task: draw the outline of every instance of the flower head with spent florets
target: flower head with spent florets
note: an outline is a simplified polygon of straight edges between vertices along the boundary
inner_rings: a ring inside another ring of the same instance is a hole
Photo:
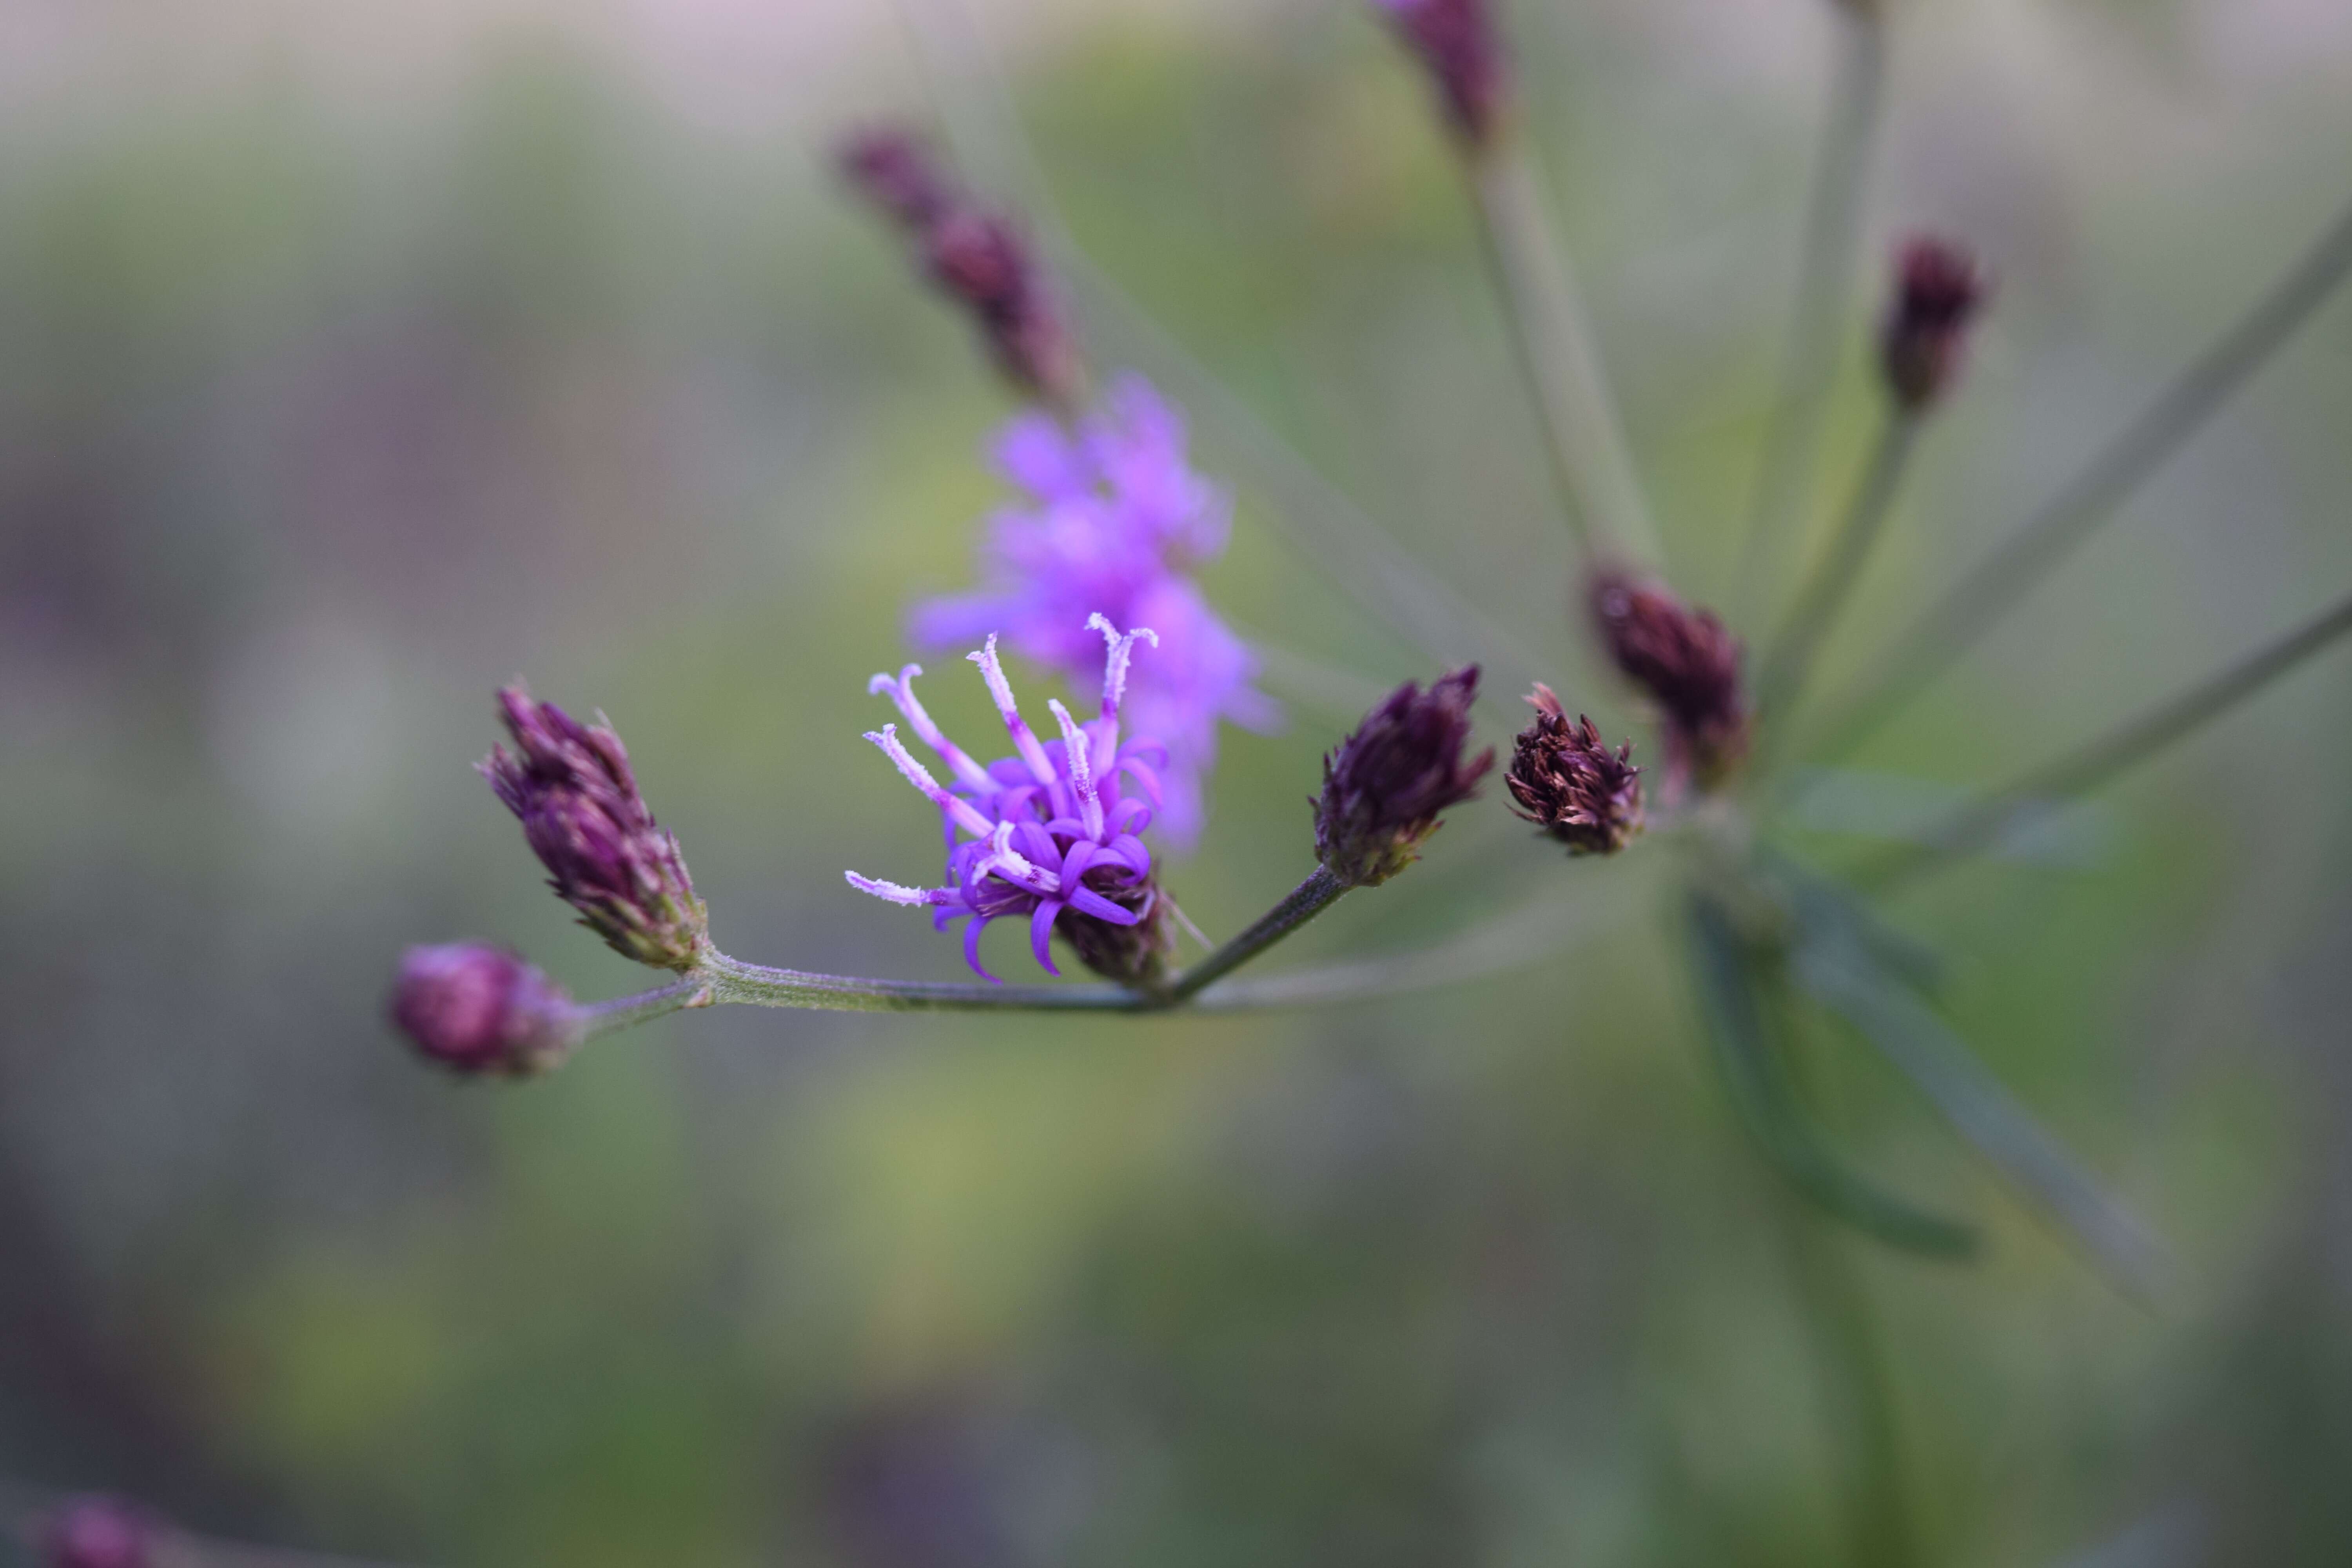
[[[1324,787],[1316,805],[1317,856],[1324,868],[1345,888],[1379,886],[1418,858],[1421,845],[1441,826],[1440,813],[1475,796],[1475,786],[1496,760],[1491,749],[1472,759],[1465,754],[1471,731],[1469,713],[1476,695],[1480,668],[1473,664],[1434,680],[1425,693],[1409,680],[1368,714],[1361,725],[1324,759]]]
[[[1515,813],[1564,843],[1571,855],[1615,853],[1642,830],[1644,817],[1638,768],[1632,763],[1630,742],[1611,752],[1587,716],[1570,721],[1554,691],[1538,682],[1527,700],[1537,710],[1536,721],[1517,736],[1505,782],[1513,800]]]
[[[617,952],[648,965],[682,971],[695,966],[708,942],[706,910],[696,895],[675,836],[659,827],[638,790],[625,749],[609,723],[583,726],[551,703],[533,701],[520,682],[499,691],[500,710],[518,752],[499,745],[478,767],[521,824],[528,842],[551,874],[550,886]]]
[[[955,783],[942,785],[898,738],[896,724],[866,735],[940,812],[949,842],[946,888],[910,888],[845,871],[850,886],[889,901],[932,909],[935,930],[969,919],[963,947],[971,968],[993,981],[978,958],[981,933],[996,919],[1017,918],[1028,921],[1033,955],[1048,973],[1058,974],[1048,948],[1056,927],[1090,968],[1125,984],[1148,987],[1162,973],[1171,945],[1169,900],[1157,885],[1150,851],[1138,837],[1149,824],[1160,789],[1155,766],[1165,750],[1151,740],[1120,741],[1121,706],[1135,645],[1158,637],[1141,626],[1123,633],[1098,612],[1085,623],[1108,643],[1099,717],[1082,726],[1057,700],[1048,704],[1061,730],[1060,739],[1042,743],[1023,719],[999,658],[995,634],[972,654],[1012,738],[1016,755],[984,766],[943,734],[911,690],[919,666],[874,677],[868,689],[889,696],[909,727],[947,766]],[[1121,779],[1132,781],[1140,795],[1119,794]]]
[[[916,607],[911,634],[924,647],[952,647],[997,631],[1013,648],[1076,681],[1089,678],[1097,656],[1087,616],[1099,612],[1117,623],[1158,628],[1158,651],[1127,694],[1127,713],[1136,731],[1154,737],[1167,751],[1161,826],[1180,847],[1195,838],[1202,819],[1202,780],[1213,765],[1222,721],[1262,731],[1279,721],[1277,707],[1252,686],[1257,659],[1209,606],[1189,573],[1223,551],[1231,521],[1229,499],[1190,467],[1183,416],[1139,375],[1116,380],[1101,406],[1072,428],[1041,411],[1019,416],[998,436],[995,456],[1000,470],[1030,499],[992,517],[982,556],[987,584],[979,593],[933,599]]]
[[[1685,605],[1662,585],[1618,573],[1601,572],[1590,584],[1590,606],[1605,648],[1620,672],[1655,704],[1664,721],[1669,763],[1669,800],[1687,778],[1708,789],[1724,780],[1746,755],[1749,742],[1748,707],[1741,677],[1741,644],[1712,613]]]

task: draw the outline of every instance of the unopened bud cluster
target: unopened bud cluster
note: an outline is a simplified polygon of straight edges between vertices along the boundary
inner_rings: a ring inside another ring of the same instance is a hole
[[[1963,359],[1968,329],[1984,304],[1989,290],[1974,257],[1957,244],[1929,236],[1910,240],[1898,255],[1894,291],[1881,331],[1882,368],[1889,392],[1903,409],[1921,412],[1941,398],[1957,376]]]
[[[1518,735],[1505,781],[1517,814],[1566,845],[1571,855],[1616,853],[1642,830],[1644,817],[1639,768],[1633,764],[1630,742],[1611,752],[1587,716],[1570,721],[1553,690],[1538,682],[1528,700],[1537,711],[1536,721]]]
[[[582,1033],[582,1017],[561,987],[517,954],[478,943],[412,947],[404,957],[389,1009],[393,1021],[425,1058],[465,1076],[526,1077],[556,1066],[578,1042]]]
[[[676,837],[659,826],[640,794],[621,738],[607,725],[583,726],[551,703],[534,702],[519,683],[499,692],[501,712],[517,750],[498,746],[479,766],[499,797],[522,823],[527,841],[551,874],[551,885],[615,952],[647,965],[683,971],[697,963],[707,940],[707,914],[693,888]]]
[[[1492,749],[1469,758],[1470,713],[1477,690],[1479,668],[1474,664],[1440,678],[1424,692],[1412,681],[1401,686],[1324,760],[1324,787],[1317,805],[1317,850],[1323,868],[1345,886],[1378,886],[1417,858],[1421,846],[1440,825],[1443,811],[1475,797],[1475,786],[1496,760]]]
[[[1590,605],[1604,647],[1622,674],[1656,706],[1664,722],[1670,766],[1706,789],[1723,781],[1745,756],[1749,742],[1748,705],[1740,676],[1741,644],[1713,614],[1684,604],[1662,585],[1620,574],[1603,573],[1592,579]]]
[[[1490,0],[1374,0],[1400,37],[1420,59],[1439,96],[1450,125],[1467,146],[1481,150],[1494,142],[1507,103],[1507,81],[1501,42],[1491,11]]]
[[[883,129],[851,137],[840,150],[839,165],[849,183],[908,234],[923,268],[942,290],[971,312],[1000,371],[1025,394],[1062,406],[1075,404],[1084,376],[1076,344],[1053,300],[1043,272],[1025,238],[1004,218],[980,209],[944,173],[920,140],[897,129]]]

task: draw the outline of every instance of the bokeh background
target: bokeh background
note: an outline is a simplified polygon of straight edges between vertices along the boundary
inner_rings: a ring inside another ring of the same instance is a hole
[[[1276,527],[1278,437],[1619,734],[1634,724],[1567,618],[1568,558],[1461,195],[1417,81],[1353,0],[1250,5],[1097,0],[340,0],[331,5],[10,0],[0,36],[0,1467],[16,1499],[105,1488],[222,1536],[421,1564],[1816,1564],[1843,1561],[1843,1463],[1781,1245],[1783,1201],[1709,1079],[1661,855],[1570,868],[1485,802],[1409,878],[1343,907],[1275,961],[1407,947],[1555,889],[1534,965],[1398,1002],[1213,1020],[884,1019],[732,1009],[660,1021],[518,1089],[455,1084],[408,1058],[379,1016],[403,944],[469,936],[517,943],[585,997],[635,989],[640,975],[571,926],[470,763],[495,735],[488,693],[509,677],[618,723],[733,952],[807,968],[953,978],[953,945],[840,883],[843,866],[917,880],[935,852],[928,815],[859,739],[912,597],[968,584],[1002,392],[827,166],[840,128],[897,114],[957,124],[972,177],[1007,200],[1051,194],[1099,277],[1077,293],[1096,351],[1190,398],[1196,367],[1226,384],[1235,416],[1201,422],[1201,464],[1238,493],[1236,541],[1208,588],[1234,623],[1284,647],[1285,733],[1230,738],[1208,838],[1172,882],[1211,932],[1232,932],[1307,869],[1315,761],[1373,684],[1431,673]],[[2340,653],[2098,801],[2052,863],[1974,868],[1892,911],[1953,959],[1948,1011],[2000,1075],[2170,1238],[2171,1284],[2134,1300],[2021,1208],[1853,1042],[1832,1043],[1840,1134],[1887,1181],[1981,1217],[1994,1245],[1966,1269],[1856,1250],[1892,1364],[1905,1470],[1932,1562],[1958,1564],[2352,1562],[2352,749]],[[1850,678],[1930,589],[1997,538],[2312,238],[2352,188],[2352,14],[2335,0],[1912,0],[1900,13],[1890,128],[1870,193],[1871,256],[1917,223],[1966,236],[1998,273],[2000,300],[1829,668]],[[1832,37],[1825,0],[1521,0],[1508,7],[1535,127],[1683,583],[1723,595],[1771,382]],[[1841,797],[1888,801],[2003,774],[2185,681],[2352,585],[2352,302],[2337,302],[1982,650],[1856,763]],[[1862,299],[1831,437],[1834,478],[1870,429]],[[983,709],[952,670],[928,685],[950,729]],[[1867,845],[1822,821],[1800,841],[1826,865]]]

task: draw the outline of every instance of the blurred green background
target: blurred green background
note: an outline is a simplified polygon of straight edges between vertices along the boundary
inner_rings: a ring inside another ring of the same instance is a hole
[[[1659,856],[1569,868],[1488,798],[1407,879],[1347,904],[1273,963],[1411,943],[1557,887],[1556,955],[1478,984],[1306,1015],[1157,1021],[895,1019],[732,1010],[665,1019],[519,1089],[457,1085],[410,1060],[379,1018],[401,946],[470,936],[515,943],[591,998],[640,984],[548,899],[514,827],[474,774],[503,679],[615,721],[734,953],[816,970],[952,979],[954,945],[840,883],[843,866],[913,881],[931,869],[929,816],[860,741],[911,598],[970,583],[976,522],[1000,498],[981,451],[1007,406],[955,321],[829,175],[834,133],[894,113],[979,124],[971,173],[1000,195],[1028,188],[1024,153],[985,127],[1006,91],[1078,246],[1169,334],[1618,735],[1633,726],[1567,619],[1568,555],[1458,186],[1418,84],[1358,5],[913,4],[828,0],[117,7],[24,0],[7,16],[0,232],[0,1468],[21,1492],[110,1489],[221,1536],[445,1564],[1817,1564],[1844,1561],[1842,1461],[1779,1234],[1784,1202],[1709,1079]],[[1907,1488],[1938,1564],[2352,1562],[2352,752],[2341,654],[2100,800],[2084,865],[1971,868],[1892,912],[1954,958],[1949,1012],[2001,1077],[2170,1237],[2179,1268],[2158,1300],[2127,1300],[1987,1177],[1900,1084],[1853,1047],[1835,1051],[1839,1131],[1886,1180],[1981,1217],[1994,1245],[1966,1269],[1854,1250],[1885,1326]],[[1900,5],[1893,113],[1870,195],[1870,255],[1916,223],[1966,236],[1998,274],[2000,299],[1828,671],[1851,678],[1932,588],[1981,552],[2313,237],[2352,186],[2352,16],[2332,0],[1920,0]],[[1518,0],[1509,9],[1534,123],[1683,584],[1725,594],[1780,337],[1831,38],[1823,0]],[[2171,689],[2352,585],[2352,305],[2337,303],[1858,768],[1895,780],[1988,781]],[[1170,879],[1213,934],[1234,931],[1309,867],[1308,793],[1353,683],[1298,679],[1281,736],[1230,735],[1206,842]],[[1236,541],[1207,585],[1236,625],[1367,684],[1431,672],[1284,543],[1240,441],[1203,427],[1200,462],[1238,491]],[[1862,299],[1832,435],[1832,489],[1870,430]],[[1173,381],[1129,319],[1082,295],[1101,356]],[[944,669],[926,696],[974,733],[982,694]]]

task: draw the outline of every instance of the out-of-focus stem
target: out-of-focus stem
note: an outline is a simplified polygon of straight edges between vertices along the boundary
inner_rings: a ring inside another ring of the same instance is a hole
[[[1858,868],[1851,881],[1874,892],[1892,891],[1995,841],[2021,816],[2041,809],[2047,800],[2087,792],[2164,749],[2196,733],[2352,629],[2352,596],[2348,596],[2307,623],[2168,700],[2159,703],[2088,744],[1964,805],[1914,844],[1904,845]]]
[[[1167,993],[1168,1005],[1181,1005],[1220,978],[1255,958],[1321,913],[1350,889],[1320,865],[1301,884],[1253,925],[1178,976]]]
[[[1759,716],[1769,720],[1800,695],[1813,660],[1845,603],[1888,519],[1920,423],[1916,416],[1898,408],[1890,411],[1867,460],[1862,477],[1830,543],[1798,595],[1767,658],[1757,687]]]
[[[1733,591],[1735,616],[1743,622],[1761,615],[1780,580],[1776,565],[1801,500],[1811,489],[1858,248],[1861,201],[1878,128],[1885,70],[1886,25],[1876,9],[1840,5],[1836,9],[1841,47],[1809,199],[1794,304],[1781,358],[1778,395],[1767,429]]]
[[[1874,676],[1823,725],[1817,755],[1832,760],[1852,751],[1976,642],[2034,586],[2089,539],[2141,482],[2215,413],[2314,313],[2352,268],[2352,207],[2347,207],[2301,259],[2146,408],[1985,560],[1937,599],[1884,658],[1874,662]]]
[[[1661,553],[1628,444],[1573,273],[1551,220],[1531,155],[1520,135],[1505,133],[1489,148],[1468,154],[1468,169],[1483,221],[1486,251],[1511,321],[1516,356],[1535,400],[1554,479],[1588,564],[1600,558],[1622,566],[1657,565]]]

